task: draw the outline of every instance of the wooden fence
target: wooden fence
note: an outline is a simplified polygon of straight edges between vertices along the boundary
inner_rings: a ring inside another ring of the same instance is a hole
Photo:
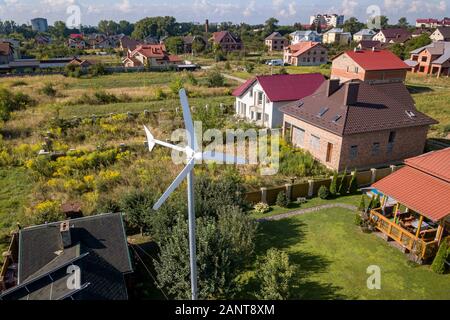
[[[286,185],[277,187],[269,188],[264,187],[257,191],[248,192],[245,197],[246,201],[253,204],[260,202],[263,202],[271,205],[275,204],[277,196],[280,192],[284,191],[291,201],[301,197],[312,197],[317,196],[318,191],[321,186],[325,186],[329,188],[331,184],[332,176],[328,179],[316,179],[306,182],[298,184],[293,184],[287,183]],[[387,176],[398,168],[400,167],[393,165],[389,167],[376,169],[374,168],[370,170],[356,172],[356,177],[359,188],[369,186],[375,182]],[[350,174],[345,177],[349,183],[352,175]]]

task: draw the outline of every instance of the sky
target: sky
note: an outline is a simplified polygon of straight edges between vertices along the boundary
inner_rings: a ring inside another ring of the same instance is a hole
[[[237,23],[244,22],[252,24],[264,23],[267,18],[274,17],[278,19],[281,24],[292,24],[296,22],[309,23],[309,16],[316,13],[333,13],[344,14],[346,18],[354,15],[361,21],[366,21],[372,12],[388,16],[391,22],[396,22],[401,16],[406,16],[411,24],[418,18],[426,18],[431,17],[442,18],[450,15],[450,0],[287,0],[186,0],[182,1],[170,0],[11,0],[0,0],[0,20],[14,20],[19,23],[25,23],[36,17],[46,17],[51,25],[56,20],[70,21],[72,13],[79,11],[80,22],[84,25],[97,25],[98,21],[104,19],[119,21],[124,20],[134,22],[144,17],[164,15],[174,16],[180,22],[204,22],[207,17],[211,22],[230,21]]]

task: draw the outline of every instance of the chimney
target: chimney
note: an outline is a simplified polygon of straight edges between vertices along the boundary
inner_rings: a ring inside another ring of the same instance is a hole
[[[340,80],[338,79],[330,79],[328,82],[327,93],[327,97],[329,97],[330,96],[340,88]]]
[[[207,36],[209,32],[209,21],[207,18],[205,21],[205,30]]]
[[[347,106],[353,105],[356,104],[358,96],[360,82],[350,82],[346,84],[344,101]]]
[[[63,221],[65,222],[61,222],[60,226],[61,240],[62,238],[63,247],[65,248],[70,247],[72,243],[71,240],[71,236],[70,225],[69,221]]]

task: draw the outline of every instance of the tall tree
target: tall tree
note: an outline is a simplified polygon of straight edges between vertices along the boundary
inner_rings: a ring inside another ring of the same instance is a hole
[[[398,21],[397,26],[403,28],[408,28],[410,26],[408,22],[406,17],[401,17]]]
[[[264,29],[265,35],[269,35],[275,31],[277,31],[276,30],[278,26],[279,20],[273,17],[271,17],[265,21]]]
[[[351,17],[344,22],[343,28],[345,32],[349,32],[353,34],[354,34],[358,32],[365,27],[365,24],[361,22],[359,22],[357,18],[353,17]]]

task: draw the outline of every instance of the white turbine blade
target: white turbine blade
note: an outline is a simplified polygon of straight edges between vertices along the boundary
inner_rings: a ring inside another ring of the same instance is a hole
[[[182,106],[184,119],[186,130],[188,133],[188,146],[193,150],[196,152],[198,151],[198,147],[196,139],[194,126],[192,118],[189,104],[185,89],[181,89],[179,92],[180,100]]]
[[[153,206],[153,210],[158,210],[171,194],[181,183],[194,168],[195,164],[195,160],[193,157],[186,166],[180,173],[161,197]]]
[[[203,153],[202,158],[203,160],[221,162],[221,163],[230,164],[246,164],[246,162],[245,158],[240,157],[228,154],[217,152],[208,151]]]
[[[155,145],[155,140],[149,129],[144,125],[144,129],[146,133],[148,146],[150,152],[152,151]]]

